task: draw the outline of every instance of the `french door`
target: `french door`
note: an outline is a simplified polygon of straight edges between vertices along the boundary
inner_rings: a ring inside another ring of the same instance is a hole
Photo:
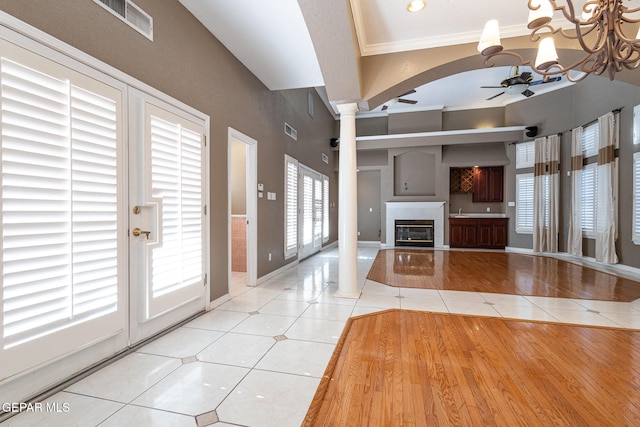
[[[323,231],[323,176],[317,172],[301,164],[300,163],[299,168],[300,177],[298,198],[299,218],[299,237],[300,245],[298,258],[301,259],[305,258],[319,251],[322,245]]]
[[[183,111],[162,103],[136,91],[130,91],[130,106],[134,125],[130,129],[130,140],[142,142],[130,149],[130,207],[131,309],[131,341],[136,342],[205,308],[206,261],[205,180],[205,131],[203,122]]]
[[[205,308],[208,237],[206,216],[207,160],[204,136],[208,118],[184,106],[155,98],[86,66],[80,73],[72,61],[57,61],[0,38],[0,213],[1,229],[0,262],[0,385],[23,381],[15,401],[40,391],[46,386],[123,349]],[[39,374],[30,380],[28,374],[38,369]]]

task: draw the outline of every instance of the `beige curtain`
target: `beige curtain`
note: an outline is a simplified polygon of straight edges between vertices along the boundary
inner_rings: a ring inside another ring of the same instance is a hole
[[[559,153],[560,139],[558,135],[553,135],[548,137],[538,138],[534,141],[535,147],[534,188],[534,226],[533,237],[534,243],[533,248],[535,252],[545,252],[556,253],[558,249],[558,211],[559,189]]]
[[[571,143],[571,179],[570,177],[571,193],[569,223],[567,250],[569,254],[580,257],[583,255],[582,250],[582,188],[581,190],[582,180],[583,155],[582,152],[582,136],[583,128],[579,127],[572,130]]]
[[[618,263],[615,247],[617,228],[617,203],[618,173],[617,162],[615,156],[619,132],[619,126],[618,113],[609,113],[599,118],[599,144],[597,174],[597,194],[596,233],[596,261],[607,263]]]

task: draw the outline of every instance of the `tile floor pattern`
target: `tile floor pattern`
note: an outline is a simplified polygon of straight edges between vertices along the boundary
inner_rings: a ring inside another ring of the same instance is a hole
[[[338,286],[338,252],[336,248],[313,256],[255,288],[246,288],[242,274],[230,290],[231,300],[180,328],[52,396],[48,401],[69,405],[68,413],[24,413],[10,419],[2,426],[207,426],[300,426],[348,317],[391,308],[496,316],[536,320],[640,329],[640,300],[630,303],[621,303],[465,292],[394,288],[364,279],[379,248],[367,246],[359,248],[358,276],[362,294],[358,300],[332,298]]]

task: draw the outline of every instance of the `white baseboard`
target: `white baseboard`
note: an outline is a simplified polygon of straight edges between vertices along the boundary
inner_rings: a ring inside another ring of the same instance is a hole
[[[279,274],[299,264],[299,260],[295,260],[295,261],[285,265],[257,279],[257,285],[259,285],[265,282]]]

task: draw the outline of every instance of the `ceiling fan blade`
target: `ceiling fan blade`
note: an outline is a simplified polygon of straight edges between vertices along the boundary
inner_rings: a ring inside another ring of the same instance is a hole
[[[546,80],[538,80],[530,82],[529,85],[537,85],[541,84],[548,83],[556,82],[561,80],[561,77],[552,77],[554,78],[549,78]]]
[[[486,99],[487,101],[490,100],[491,100],[505,93],[506,92],[501,92],[491,97]]]
[[[526,83],[527,82],[531,80],[532,80],[532,73],[530,72],[523,72],[519,77],[520,80]]]
[[[398,98],[406,96],[417,92],[415,91],[417,90],[413,89],[405,93],[399,95]]]
[[[532,90],[527,89],[526,90],[522,92],[522,95],[526,96],[524,97],[529,97],[535,94],[533,93],[535,92],[530,91]]]
[[[383,105],[381,111],[384,111],[388,109],[388,106],[387,105]]]
[[[480,86],[480,88],[496,88],[501,89],[499,88],[504,88],[504,86],[500,86],[502,85],[498,86]]]
[[[409,104],[417,104],[418,101],[414,100],[411,100],[400,98],[399,97],[398,102]]]

